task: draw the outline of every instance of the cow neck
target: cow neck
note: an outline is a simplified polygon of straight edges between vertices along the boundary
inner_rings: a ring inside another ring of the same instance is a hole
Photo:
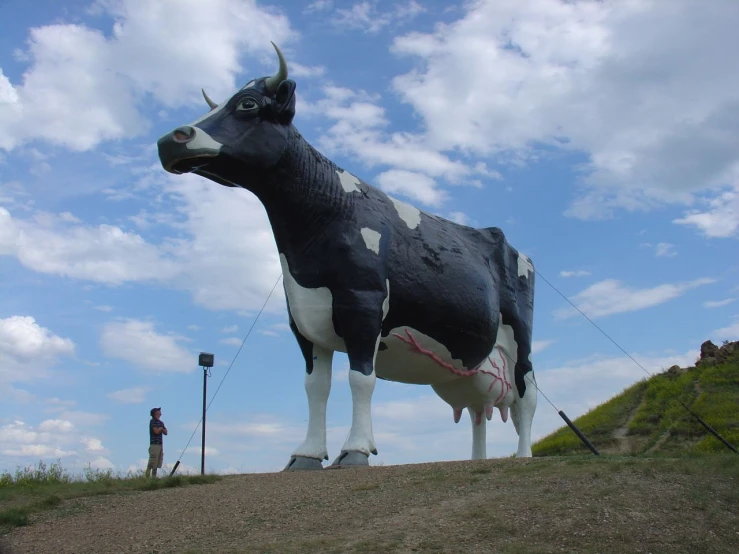
[[[322,236],[327,227],[337,220],[351,218],[355,198],[344,191],[336,174],[337,166],[314,148],[292,126],[287,146],[279,162],[257,194],[264,205],[272,227],[277,245],[280,252],[303,250],[318,237]]]

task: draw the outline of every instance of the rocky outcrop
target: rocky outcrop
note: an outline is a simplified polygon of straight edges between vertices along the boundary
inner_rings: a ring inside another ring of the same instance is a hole
[[[696,362],[695,366],[710,366],[724,363],[731,358],[739,353],[739,341],[730,342],[726,342],[720,347],[714,344],[712,341],[708,340],[701,345],[699,358]]]
[[[668,367],[667,374],[671,377],[675,377],[687,372],[689,370],[686,368],[682,368],[678,365],[674,365],[669,368]]]

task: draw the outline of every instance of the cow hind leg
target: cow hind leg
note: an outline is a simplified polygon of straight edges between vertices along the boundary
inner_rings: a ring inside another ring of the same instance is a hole
[[[532,457],[531,440],[531,430],[533,419],[537,404],[537,389],[533,370],[523,376],[527,386],[523,397],[516,396],[516,400],[512,407],[512,418],[519,437],[518,449],[515,457]]]
[[[468,411],[472,424],[472,460],[486,459],[486,428],[487,420],[482,413],[476,413],[473,409],[468,407]]]
[[[296,328],[293,328],[306,360],[305,390],[307,395],[309,411],[308,427],[305,440],[292,454],[285,471],[323,469],[322,460],[328,460],[326,433],[326,409],[331,387],[332,363],[333,351],[322,348],[309,342],[300,335]]]

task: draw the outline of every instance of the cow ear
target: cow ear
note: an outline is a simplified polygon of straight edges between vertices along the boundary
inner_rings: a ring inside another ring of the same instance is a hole
[[[289,125],[292,121],[295,115],[295,111],[296,99],[295,95],[296,83],[290,79],[286,79],[281,82],[276,91],[273,103],[273,110],[276,118],[281,124]]]

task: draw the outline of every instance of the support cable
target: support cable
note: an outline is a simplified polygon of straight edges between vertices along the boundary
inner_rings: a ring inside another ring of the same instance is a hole
[[[282,273],[281,272],[278,278],[268,295],[245,336],[239,348],[233,358],[229,366],[206,408],[206,413],[212,403],[217,395],[227,376],[233,366],[245,343],[255,326],[259,318],[263,312],[267,304],[279,282],[282,277]],[[173,475],[180,463],[182,457],[189,446],[199,427],[203,420],[202,415],[185,447],[182,451],[169,476]]]
[[[589,317],[572,302],[539,272],[535,269],[536,274],[540,277],[569,304],[584,317],[599,331],[640,368],[645,373],[651,378],[656,376],[647,370],[632,356],[623,348]],[[727,448],[735,453],[739,454],[739,450],[727,440],[706,422],[671,391],[665,388],[669,394],[709,432],[727,447]]]

